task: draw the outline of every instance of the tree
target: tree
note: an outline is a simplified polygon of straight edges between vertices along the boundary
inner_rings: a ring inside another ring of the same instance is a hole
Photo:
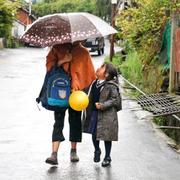
[[[160,88],[161,82],[161,78],[163,68],[161,63],[160,63],[158,54],[161,48],[162,38],[163,31],[166,24],[170,18],[168,14],[171,14],[172,11],[176,10],[180,7],[180,3],[174,3],[170,0],[132,0],[136,3],[135,7],[131,7],[122,11],[117,19],[117,25],[120,30],[119,37],[125,41],[124,45],[127,55],[129,61],[127,61],[121,66],[126,74],[126,78],[133,82],[142,89],[146,93],[158,92]],[[140,69],[138,65],[138,72],[133,71],[129,68],[132,64],[134,62],[133,66],[135,70],[137,64],[142,65]],[[134,78],[137,74],[139,78]]]
[[[9,0],[0,0],[0,37],[2,37],[9,38],[11,35],[11,31],[13,24],[13,20],[14,20],[17,9],[18,8],[20,4],[19,5],[19,1],[14,2]]]
[[[96,15],[102,18],[107,21],[109,21],[111,16],[111,1],[109,0],[96,0]]]
[[[49,14],[57,13],[74,12],[89,12],[94,14],[95,12],[96,7],[95,6],[95,0],[65,0],[67,1],[61,0],[54,0],[48,1],[50,0],[44,0],[43,2],[33,5],[33,9],[36,15],[39,16],[43,16]]]
[[[96,15],[107,21],[110,21],[111,11],[111,1],[109,0],[67,0],[42,0],[42,2],[40,1],[39,3],[37,0],[37,3],[33,5],[33,10],[37,16],[43,16],[49,14],[56,13],[75,12],[88,12]]]
[[[154,55],[158,52],[161,44],[162,32],[167,21],[168,21],[169,17],[168,17],[166,12],[168,11],[172,11],[178,4],[174,4],[171,0],[135,0],[132,2],[136,2],[136,7],[132,7],[126,10],[125,10],[119,15],[118,20],[118,26],[121,31],[120,35],[130,43],[131,47],[132,47],[138,51],[143,49],[144,51],[148,52],[150,56],[149,55],[150,60],[152,60]]]

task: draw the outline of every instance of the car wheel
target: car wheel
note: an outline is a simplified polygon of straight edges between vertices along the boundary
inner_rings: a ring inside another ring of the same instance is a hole
[[[98,56],[102,55],[101,54],[101,50],[98,50]]]
[[[101,49],[102,54],[104,54],[104,48]]]

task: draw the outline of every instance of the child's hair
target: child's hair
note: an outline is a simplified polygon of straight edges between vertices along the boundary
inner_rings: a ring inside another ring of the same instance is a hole
[[[117,70],[114,66],[113,64],[109,63],[104,63],[105,67],[105,73],[109,75],[106,77],[107,82],[108,81],[113,80],[116,80],[118,83],[118,74]]]

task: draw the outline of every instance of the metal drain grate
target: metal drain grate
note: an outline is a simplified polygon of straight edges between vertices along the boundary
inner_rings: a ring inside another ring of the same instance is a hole
[[[167,94],[161,93],[162,94],[157,93],[159,94],[143,95],[141,96],[137,99],[138,103],[139,104],[140,104],[143,109],[151,112],[156,116],[160,116],[173,114],[180,113],[180,102],[177,98],[177,97]]]

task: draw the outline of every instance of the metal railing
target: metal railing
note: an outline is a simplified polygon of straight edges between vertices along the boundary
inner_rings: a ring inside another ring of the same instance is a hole
[[[152,113],[152,117],[163,116],[169,115],[173,116],[176,120],[180,121],[180,117],[179,117],[175,114],[180,113],[180,101],[175,97],[171,95],[163,93],[161,94],[154,94],[148,95],[141,90],[133,84],[126,79],[121,75],[119,75],[120,78],[127,83],[132,87],[142,94],[137,100],[140,105],[141,105],[142,109],[146,110]],[[180,127],[168,126],[160,126],[156,128],[163,129],[175,129],[180,130]]]

